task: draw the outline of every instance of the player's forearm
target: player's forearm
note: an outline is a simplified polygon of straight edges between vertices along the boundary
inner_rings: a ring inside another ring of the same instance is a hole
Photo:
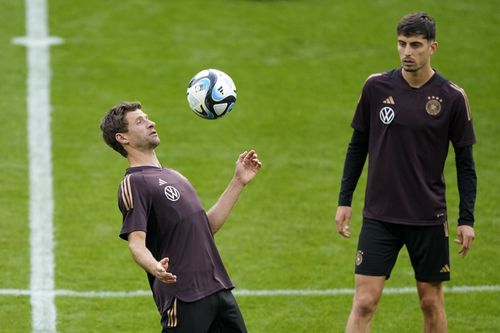
[[[158,262],[153,256],[149,250],[144,246],[135,244],[129,242],[129,247],[132,257],[136,263],[140,266],[146,271],[154,275],[155,269],[158,263]]]
[[[222,226],[225,222],[229,216],[233,208],[238,200],[241,193],[245,185],[240,181],[235,178],[233,178],[223,193],[219,198],[217,202],[208,210],[207,214],[210,225],[213,233],[215,234]]]
[[[351,206],[352,197],[365,163],[368,151],[368,136],[358,130],[354,130],[347,152],[345,161],[338,204],[340,206]]]
[[[468,146],[464,147],[455,148],[458,187],[460,200],[459,207],[459,216],[458,225],[465,225],[474,226],[474,210],[477,188],[477,180],[472,151],[472,146]]]

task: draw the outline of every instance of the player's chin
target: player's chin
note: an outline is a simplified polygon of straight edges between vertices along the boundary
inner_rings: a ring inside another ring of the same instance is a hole
[[[412,66],[404,65],[403,64],[403,69],[407,72],[416,72],[416,68]]]

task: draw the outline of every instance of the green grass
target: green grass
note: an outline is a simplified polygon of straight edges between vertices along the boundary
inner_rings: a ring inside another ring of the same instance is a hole
[[[22,3],[11,1],[0,5],[0,11],[13,19],[3,20],[0,24],[0,39],[2,43],[2,52],[0,52],[0,73],[2,73],[2,84],[0,84],[0,107],[1,111],[0,132],[0,150],[2,157],[2,177],[0,177],[0,229],[4,231],[0,233],[1,279],[3,288],[23,288],[29,279],[29,254],[28,221],[27,214],[28,186],[27,149],[25,104],[26,88],[25,49],[10,43],[11,38],[24,35],[23,9]],[[28,263],[27,265],[20,265],[20,263]]]
[[[72,290],[148,290],[145,274],[132,262],[126,244],[117,237],[122,222],[116,203],[116,190],[127,162],[103,144],[97,125],[105,111],[120,100],[140,100],[158,128],[162,142],[157,152],[163,164],[178,169],[193,182],[206,208],[215,202],[232,175],[234,162],[240,151],[255,147],[264,165],[257,179],[247,188],[226,225],[215,238],[231,277],[239,289],[325,289],[353,287],[353,263],[357,237],[348,241],[337,236],[333,222],[344,157],[351,131],[349,126],[362,84],[368,75],[398,66],[394,28],[401,15],[417,9],[426,10],[437,19],[439,48],[432,66],[466,90],[471,104],[478,143],[474,148],[479,182],[476,210],[477,238],[469,257],[461,259],[452,243],[452,281],[446,285],[499,285],[496,233],[500,220],[498,187],[500,164],[496,144],[500,141],[498,99],[500,69],[497,59],[500,47],[496,32],[500,22],[497,1],[420,1],[418,5],[386,0],[337,3],[329,0],[251,1],[164,1],[142,0],[113,1],[49,0],[50,35],[64,38],[64,44],[51,47],[53,169],[54,173],[56,288]],[[26,123],[26,49],[10,44],[11,38],[24,35],[24,3],[11,0],[0,2],[0,12],[10,19],[0,22],[1,118],[0,129],[3,176],[0,181],[0,289],[29,289],[28,165]],[[349,313],[352,296],[286,296],[264,297],[238,296],[238,300],[250,332],[341,332]],[[60,296],[56,300],[59,332],[159,332],[159,317],[150,297],[101,299]],[[216,121],[203,121],[188,110],[185,92],[189,79],[202,68],[216,67],[232,75],[238,89],[238,102],[230,116]],[[491,332],[500,327],[496,314],[498,292],[446,295],[450,332]],[[415,295],[388,295],[383,298],[373,324],[373,332],[421,332],[421,316]],[[0,296],[0,332],[28,332],[30,328],[29,297]],[[387,286],[396,288],[415,285],[407,254],[403,251]],[[452,150],[445,170],[451,226],[456,221],[458,202]],[[353,233],[357,236],[360,224],[365,178],[363,173],[354,201]]]

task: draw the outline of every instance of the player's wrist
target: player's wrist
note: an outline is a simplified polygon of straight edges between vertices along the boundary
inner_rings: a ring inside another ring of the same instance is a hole
[[[240,177],[236,175],[235,175],[232,180],[231,179],[230,186],[231,186],[241,189],[245,187],[248,182],[245,181]]]
[[[468,220],[459,218],[458,221],[458,226],[466,225],[472,227],[474,227],[474,220]]]

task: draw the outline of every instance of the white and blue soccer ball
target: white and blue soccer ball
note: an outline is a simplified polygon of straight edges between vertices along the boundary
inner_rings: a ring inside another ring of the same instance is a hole
[[[220,70],[214,69],[205,69],[196,74],[191,80],[188,85],[187,92],[187,100],[192,111],[199,116],[205,119],[217,119],[229,113],[233,108],[237,98],[236,87],[230,76]]]

